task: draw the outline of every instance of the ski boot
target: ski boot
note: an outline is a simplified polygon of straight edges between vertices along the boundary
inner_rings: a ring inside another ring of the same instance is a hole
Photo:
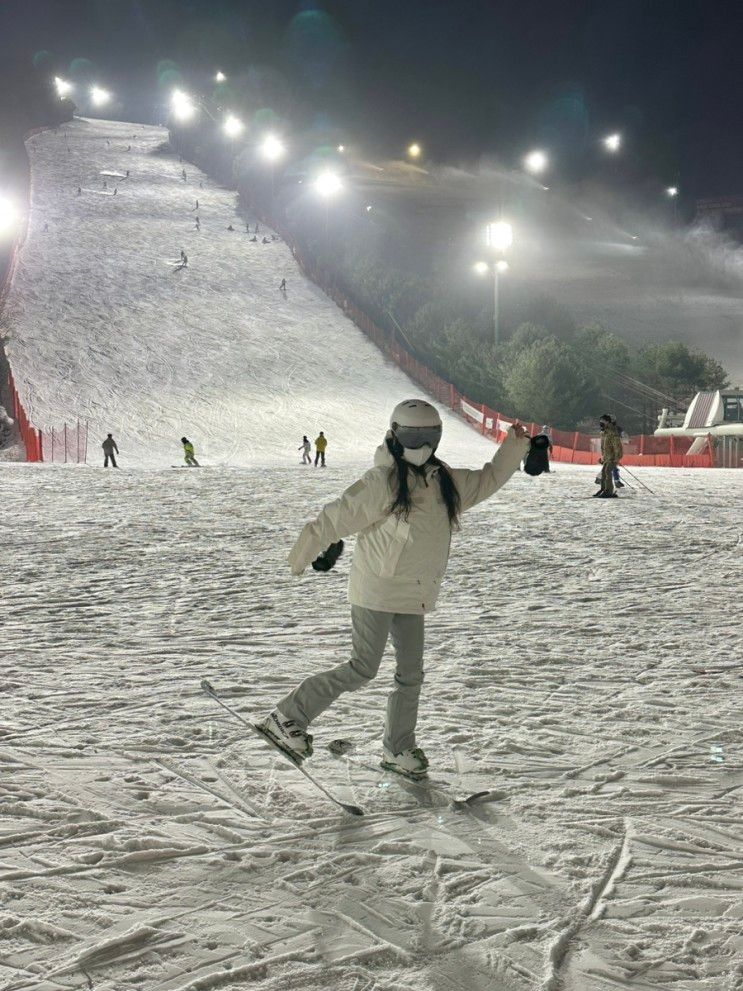
[[[270,738],[273,743],[293,760],[299,763],[313,754],[312,736],[299,728],[293,720],[287,719],[277,710],[273,710],[269,716],[260,723],[256,724],[256,728]]]
[[[422,749],[418,748],[407,750],[394,754],[385,747],[380,767],[416,781],[426,776],[429,763]]]

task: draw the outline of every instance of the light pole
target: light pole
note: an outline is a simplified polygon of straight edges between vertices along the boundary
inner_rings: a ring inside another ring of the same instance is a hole
[[[328,243],[329,213],[329,206],[331,198],[338,194],[342,190],[343,185],[341,180],[337,174],[331,171],[323,171],[316,179],[314,185],[315,190],[325,202],[325,248],[327,253]]]
[[[512,225],[504,221],[497,221],[486,226],[486,245],[497,255],[490,264],[486,262],[478,262],[475,266],[475,270],[480,274],[485,274],[492,269],[493,281],[493,333],[494,347],[499,347],[500,329],[500,306],[499,302],[500,286],[500,276],[508,271],[509,265],[502,256],[513,243],[513,230]]]
[[[270,196],[272,204],[274,197],[274,173],[276,162],[280,160],[286,153],[286,149],[284,144],[279,138],[272,134],[268,134],[263,140],[260,146],[260,153],[264,160],[268,161],[270,168]]]

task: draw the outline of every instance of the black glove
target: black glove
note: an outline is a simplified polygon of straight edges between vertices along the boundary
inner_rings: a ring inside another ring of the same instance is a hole
[[[538,434],[530,439],[530,448],[524,461],[524,472],[530,475],[535,476],[549,470],[549,456],[550,440],[548,436],[544,434]]]
[[[321,554],[313,561],[311,566],[315,571],[326,572],[332,569],[343,552],[344,548],[344,543],[342,539],[337,542],[333,543]]]

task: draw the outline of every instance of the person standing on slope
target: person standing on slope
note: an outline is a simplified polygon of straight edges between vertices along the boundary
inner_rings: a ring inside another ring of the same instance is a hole
[[[119,450],[111,433],[109,433],[102,444],[102,448],[104,452],[104,468],[108,467],[109,459],[111,462],[113,468],[118,468],[114,453],[118,454]]]
[[[181,441],[183,445],[186,465],[191,466],[200,466],[195,457],[194,446],[186,437],[182,437]]]
[[[599,418],[599,425],[601,432],[601,488],[593,497],[606,498],[616,498],[617,494],[614,490],[614,473],[623,455],[623,448],[617,426],[611,414],[605,413]]]
[[[322,467],[325,467],[325,452],[327,448],[327,440],[322,430],[320,431],[318,436],[315,441],[316,454],[314,464],[317,468],[319,460]]]
[[[280,701],[259,726],[278,746],[299,762],[313,753],[312,738],[307,731],[311,723],[343,693],[365,686],[376,676],[388,638],[392,637],[396,655],[395,685],[387,703],[382,768],[413,777],[425,776],[429,761],[417,743],[415,733],[423,671],[424,615],[434,609],[447,565],[452,533],[458,529],[460,515],[494,494],[515,472],[530,446],[523,425],[515,423],[492,460],[479,470],[451,469],[434,455],[443,431],[438,410],[424,399],[402,401],[393,411],[385,440],[375,453],[374,466],[304,528],[288,556],[292,574],[299,577],[310,563],[317,570],[328,570],[324,553],[337,558],[343,538],[358,532],[348,589],[351,606],[352,646],[350,659],[322,673],[311,675]]]
[[[302,443],[298,449],[303,451],[302,464],[312,464],[311,453],[311,443],[306,435],[304,435]]]

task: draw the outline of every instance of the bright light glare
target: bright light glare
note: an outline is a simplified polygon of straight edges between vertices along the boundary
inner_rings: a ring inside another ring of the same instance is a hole
[[[111,94],[107,91],[97,86],[91,86],[90,93],[91,100],[94,106],[101,106],[109,102],[111,98]]]
[[[500,260],[496,262],[496,269],[500,274],[507,272],[509,269],[509,264],[504,260]]]
[[[372,211],[372,207],[371,205],[367,205],[366,207],[366,211],[368,212]]]
[[[215,76],[215,81],[219,83],[225,82],[227,77],[226,76],[223,72],[219,71],[218,71]]]
[[[614,133],[607,136],[603,139],[603,146],[610,152],[615,153],[621,148],[621,135],[618,133]]]
[[[10,230],[16,223],[18,217],[18,213],[13,203],[4,197],[0,197],[0,234]]]
[[[73,87],[71,83],[59,77],[55,77],[54,81],[57,92],[60,98],[67,96],[72,91]]]
[[[672,198],[678,196],[678,188],[674,186],[669,186],[671,187],[667,187],[666,192],[667,195]]]
[[[524,157],[524,166],[529,173],[537,174],[542,172],[547,168],[548,160],[546,153],[540,150],[534,150]]]
[[[486,230],[486,242],[488,246],[499,252],[506,251],[511,245],[513,241],[513,229],[510,223],[503,221],[499,221],[487,225]]]
[[[408,155],[412,158],[419,158],[421,154],[422,150],[418,143],[412,143],[407,150]]]
[[[225,133],[231,138],[237,137],[244,129],[244,125],[239,119],[232,115],[228,115],[224,122],[223,127]]]
[[[483,261],[478,261],[474,266],[475,272],[481,275],[487,274],[489,267],[487,263]]]
[[[187,94],[179,90],[175,90],[172,95],[171,102],[174,115],[178,120],[184,121],[190,119],[195,114],[196,109],[192,100]]]
[[[270,162],[275,162],[284,156],[286,150],[282,141],[274,135],[269,134],[264,139],[260,147],[260,152],[263,158]]]
[[[329,171],[327,171],[320,174],[315,181],[314,185],[316,190],[322,197],[327,198],[334,196],[342,190],[342,183],[338,175]]]
[[[345,145],[341,144],[337,146],[337,150],[340,154],[345,152]]]

